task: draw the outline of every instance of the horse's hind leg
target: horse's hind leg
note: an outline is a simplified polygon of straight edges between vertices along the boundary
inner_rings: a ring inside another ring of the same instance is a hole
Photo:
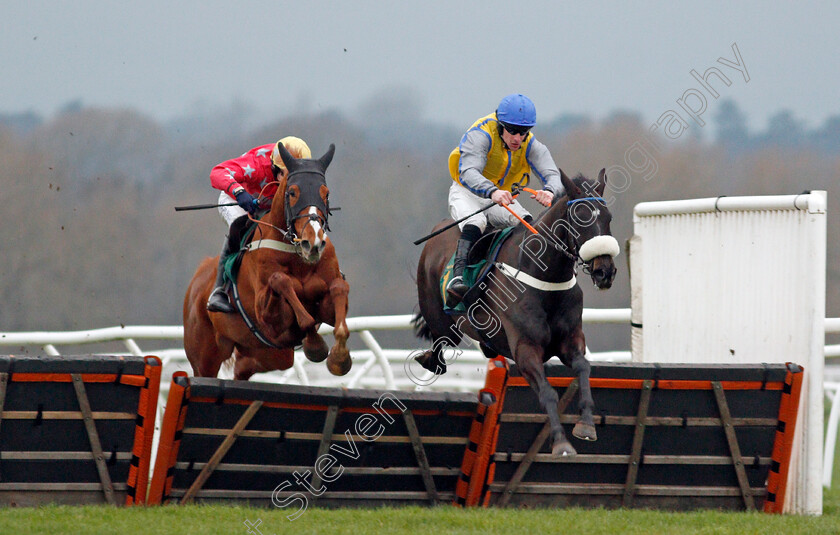
[[[543,363],[543,349],[535,345],[521,342],[517,346],[514,359],[528,383],[536,392],[542,408],[547,414],[552,434],[552,454],[562,456],[575,455],[576,451],[567,438],[563,430],[558,411],[559,407],[559,398],[557,393],[547,380]]]
[[[194,350],[187,351],[193,370],[194,377],[217,377],[222,364],[226,360],[231,356],[234,344],[230,340],[223,338],[218,342],[211,336],[206,336],[203,341],[199,342]]]
[[[231,355],[233,348],[233,343],[226,339],[222,339],[221,343],[217,341],[213,326],[204,312],[203,317],[199,314],[188,317],[185,326],[184,349],[192,368],[194,377],[217,377],[221,365]],[[200,302],[202,308],[206,300]]]
[[[425,325],[419,335],[432,341],[432,347],[414,359],[425,369],[437,375],[445,374],[447,370],[447,365],[444,353],[446,346],[457,348],[463,337],[460,327],[460,323],[456,324],[445,314],[441,310],[440,314],[435,315],[428,312],[431,322],[427,320],[425,315],[421,316]],[[452,361],[462,352],[457,349]],[[440,332],[448,326],[450,332]],[[467,321],[462,316],[459,320]]]
[[[594,401],[591,391],[590,380],[590,364],[585,356],[585,340],[582,330],[579,326],[576,331],[569,337],[568,342],[564,344],[565,358],[561,358],[573,371],[579,381],[579,404],[580,418],[572,432],[575,437],[584,440],[594,441],[598,439],[593,417]]]
[[[425,351],[413,359],[417,362],[425,369],[437,375],[445,374],[447,370],[447,365],[443,354],[446,343],[442,337],[434,340],[433,344],[431,349]]]
[[[265,371],[255,359],[237,353],[234,368],[233,379],[238,380],[246,381],[256,373]]]

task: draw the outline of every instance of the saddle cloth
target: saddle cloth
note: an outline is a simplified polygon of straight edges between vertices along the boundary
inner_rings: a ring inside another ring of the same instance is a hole
[[[224,281],[235,285],[239,267],[241,263],[242,257],[247,249],[248,244],[251,237],[255,232],[258,225],[256,222],[251,222],[242,233],[242,237],[240,241],[240,248],[230,253],[224,260]]]
[[[466,294],[472,293],[476,286],[481,282],[493,264],[503,243],[515,227],[508,227],[498,230],[494,230],[484,235],[474,244],[468,256],[468,263],[462,275],[463,282],[471,289]],[[446,307],[446,287],[452,277],[455,254],[454,252],[444,269],[440,281],[440,290],[444,305],[444,311],[448,314],[462,314],[467,312],[465,303],[469,301],[466,297],[455,308]]]

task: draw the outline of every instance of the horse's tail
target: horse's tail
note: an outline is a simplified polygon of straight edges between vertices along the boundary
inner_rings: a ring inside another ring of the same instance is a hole
[[[429,340],[433,340],[433,336],[430,328],[426,321],[419,311],[413,318],[412,323],[414,329],[415,335],[419,338]]]

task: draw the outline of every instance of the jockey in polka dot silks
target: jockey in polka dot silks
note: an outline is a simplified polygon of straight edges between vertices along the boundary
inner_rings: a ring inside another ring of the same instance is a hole
[[[286,169],[276,146],[281,142],[294,158],[311,158],[311,152],[307,144],[300,138],[288,136],[273,144],[258,146],[237,157],[219,164],[213,168],[210,174],[211,186],[221,191],[219,198],[219,205],[230,204],[236,202],[235,206],[220,206],[219,211],[229,228],[219,259],[215,285],[208,300],[207,307],[209,311],[229,313],[234,311],[224,287],[224,262],[228,255],[239,249],[243,231],[247,228],[249,220],[248,214],[255,215],[262,209],[257,198],[264,200],[273,199],[278,187],[277,182],[285,175]]]
[[[526,186],[532,175],[539,179],[543,189],[530,196],[544,206],[550,206],[554,198],[565,194],[558,169],[547,147],[536,139],[530,130],[536,123],[535,106],[529,98],[520,94],[512,94],[503,98],[495,112],[477,120],[462,137],[459,146],[452,151],[449,158],[449,170],[454,181],[449,191],[448,201],[451,218],[457,220],[493,203],[498,205],[470,217],[459,224],[461,235],[457,245],[452,277],[446,288],[446,305],[452,309],[460,302],[468,289],[462,278],[470,248],[488,225],[499,228],[516,225],[519,221],[503,207],[509,208],[528,222],[533,218],[513,197],[511,190],[514,185]]]

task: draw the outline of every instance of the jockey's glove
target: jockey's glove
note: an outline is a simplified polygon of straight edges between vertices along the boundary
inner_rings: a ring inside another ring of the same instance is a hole
[[[244,189],[235,195],[238,205],[248,212],[253,215],[258,211],[259,207],[258,200],[246,191]]]

